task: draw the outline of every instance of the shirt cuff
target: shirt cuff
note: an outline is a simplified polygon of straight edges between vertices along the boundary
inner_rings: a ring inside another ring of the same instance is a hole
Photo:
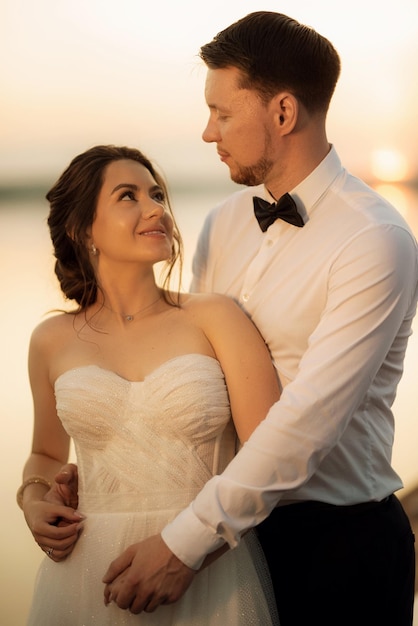
[[[198,570],[202,564],[207,555],[223,545],[226,542],[212,530],[203,524],[194,513],[192,504],[177,515],[175,519],[164,528],[161,534],[164,541],[169,548],[184,564],[193,569]]]

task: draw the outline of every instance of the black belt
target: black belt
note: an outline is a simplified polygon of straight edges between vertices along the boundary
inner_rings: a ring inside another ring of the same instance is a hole
[[[317,513],[329,513],[337,516],[354,515],[369,511],[383,506],[395,497],[393,494],[380,501],[371,501],[350,505],[338,505],[317,501],[308,501],[294,502],[287,505],[282,501],[280,506],[276,507],[271,514],[280,515],[284,516],[296,514],[298,515],[302,513],[307,515]]]

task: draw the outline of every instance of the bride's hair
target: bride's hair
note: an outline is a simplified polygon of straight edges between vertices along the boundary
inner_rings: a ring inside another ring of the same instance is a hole
[[[170,204],[166,182],[147,157],[137,149],[107,145],[98,145],[75,157],[46,196],[50,204],[48,223],[56,260],[55,265],[55,273],[59,281],[61,289],[67,299],[76,301],[79,306],[78,311],[84,310],[96,301],[99,287],[87,247],[87,234],[94,220],[98,198],[103,182],[105,167],[115,161],[128,159],[138,162],[146,168],[164,191],[167,205],[174,222],[172,257],[167,261],[163,287],[167,298],[169,284],[175,264],[179,263],[180,277],[182,266],[182,241]]]

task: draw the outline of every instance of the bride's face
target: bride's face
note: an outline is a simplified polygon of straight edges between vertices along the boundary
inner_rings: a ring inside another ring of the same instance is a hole
[[[105,261],[120,263],[135,262],[150,265],[171,258],[173,241],[173,221],[168,208],[164,191],[157,183],[149,171],[141,164],[135,161],[126,159],[112,162],[105,168],[103,184],[98,199],[95,216],[91,229],[91,240],[98,252],[98,261],[102,267]]]

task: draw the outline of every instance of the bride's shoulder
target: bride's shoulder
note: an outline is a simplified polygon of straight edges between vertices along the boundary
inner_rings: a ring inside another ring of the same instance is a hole
[[[41,343],[55,341],[63,336],[67,332],[74,329],[74,314],[62,312],[58,313],[54,313],[43,320],[33,329],[31,337],[31,342]]]

